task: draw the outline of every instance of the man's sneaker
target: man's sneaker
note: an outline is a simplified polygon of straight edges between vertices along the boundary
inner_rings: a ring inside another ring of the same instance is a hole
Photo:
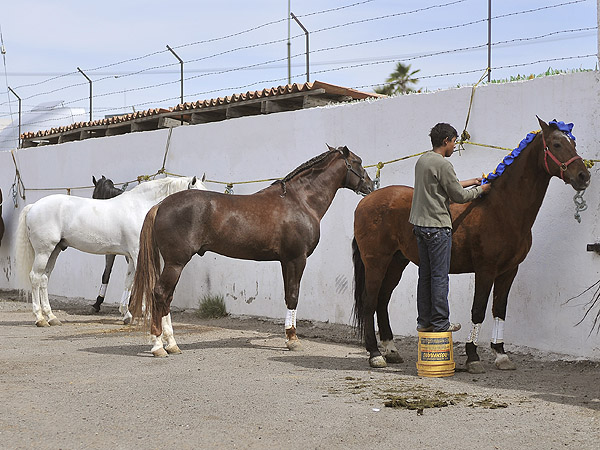
[[[448,332],[455,332],[461,329],[461,324],[459,323],[450,323],[449,327],[445,330],[443,331]]]
[[[426,327],[421,326],[417,326],[417,331],[420,332],[429,332],[433,331],[433,327],[434,326],[430,325]]]

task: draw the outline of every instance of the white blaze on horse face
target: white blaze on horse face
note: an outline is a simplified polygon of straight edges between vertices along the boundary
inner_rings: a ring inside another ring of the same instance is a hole
[[[504,329],[505,321],[502,319],[498,318],[494,318],[494,322],[491,342],[495,344],[501,343],[505,342],[503,341]]]
[[[296,309],[292,310],[288,309],[287,312],[285,320],[285,329],[296,328]]]
[[[570,145],[570,146],[574,144],[573,140],[567,135],[565,133],[561,133],[561,138],[566,140],[568,145]]]

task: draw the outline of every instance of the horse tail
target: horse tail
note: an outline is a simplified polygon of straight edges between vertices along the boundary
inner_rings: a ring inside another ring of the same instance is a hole
[[[23,288],[29,290],[31,288],[30,273],[32,269],[35,256],[35,253],[30,241],[27,223],[27,215],[33,205],[31,204],[25,206],[20,214],[16,233],[15,252],[17,279],[20,288]]]
[[[133,316],[143,318],[144,329],[149,329],[152,314],[154,299],[153,291],[160,274],[160,253],[154,237],[154,224],[159,205],[158,203],[150,209],[146,215],[140,234],[140,245],[137,262],[137,267],[135,273],[130,300],[129,309]]]
[[[364,334],[365,324],[365,309],[366,295],[365,272],[365,268],[355,236],[352,242],[353,254],[354,276],[354,294],[355,302],[353,308],[354,325],[360,338],[362,338]]]

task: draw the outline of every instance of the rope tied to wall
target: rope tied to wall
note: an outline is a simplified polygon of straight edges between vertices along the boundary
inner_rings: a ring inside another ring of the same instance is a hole
[[[13,183],[11,187],[11,194],[13,199],[14,207],[18,209],[18,201],[20,197],[24,201],[26,198],[25,191],[25,187],[20,174],[14,153],[14,150],[11,150],[11,154],[12,158],[15,168],[15,175]]]
[[[468,134],[467,128],[470,118],[471,111],[476,87],[480,84],[490,71],[489,67],[485,69],[483,74],[477,83],[472,87],[470,99],[469,106],[464,128],[460,136],[460,140],[458,144],[459,146],[459,155],[460,151],[464,150],[463,143],[471,138],[469,132]]]

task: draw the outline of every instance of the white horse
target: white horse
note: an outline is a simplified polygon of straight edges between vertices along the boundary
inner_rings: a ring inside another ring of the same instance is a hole
[[[119,309],[126,324],[130,322],[131,316],[128,310],[128,302],[136,267],[139,248],[139,237],[144,219],[150,208],[171,194],[190,188],[207,189],[196,177],[168,177],[142,183],[119,196],[106,200],[92,199],[60,194],[47,196],[30,205],[25,206],[19,217],[16,241],[16,269],[22,282],[31,289],[33,310],[38,327],[62,324],[52,312],[48,297],[48,281],[59,253],[69,247],[88,253],[105,255],[110,254],[125,255],[128,265],[124,290]]]

